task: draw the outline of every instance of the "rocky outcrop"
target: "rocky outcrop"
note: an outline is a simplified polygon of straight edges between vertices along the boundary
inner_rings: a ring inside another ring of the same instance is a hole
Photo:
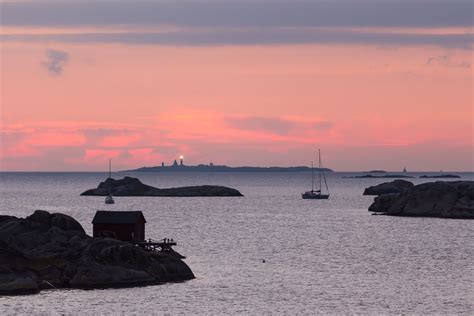
[[[409,190],[413,188],[414,184],[408,181],[404,180],[395,180],[391,182],[386,182],[378,185],[369,187],[365,189],[363,195],[378,195],[396,193],[401,193]]]
[[[48,212],[37,210],[34,214],[23,219],[11,216],[0,216],[0,295],[36,293],[45,288],[81,288],[85,289],[115,287],[126,287],[140,285],[158,284],[164,282],[189,280],[194,278],[192,271],[184,262],[172,254],[148,251],[132,244],[109,238],[94,238],[87,235],[81,225],[71,217],[57,213],[52,214]]]
[[[243,196],[238,190],[222,186],[207,185],[160,189],[142,183],[139,179],[125,176],[123,179],[117,180],[109,178],[105,181],[100,183],[96,189],[90,189],[82,193],[83,196],[105,196],[109,194],[109,191],[111,187],[113,196],[146,196],[179,197],[205,197],[218,196],[222,197],[233,196]]]
[[[373,203],[369,208],[369,211],[388,215],[401,216],[434,217],[446,218],[469,219],[474,219],[474,181],[460,181],[450,182],[438,181],[436,182],[424,183],[415,186],[411,189],[398,194],[384,194],[376,197]]]

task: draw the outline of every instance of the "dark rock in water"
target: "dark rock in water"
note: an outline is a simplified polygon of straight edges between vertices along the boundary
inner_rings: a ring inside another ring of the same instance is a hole
[[[104,182],[101,182],[96,189],[90,189],[82,193],[83,196],[107,196],[111,186],[112,190],[112,195],[117,196],[146,196],[179,197],[205,197],[218,196],[222,197],[231,196],[243,196],[238,190],[222,186],[207,185],[183,187],[162,189],[156,188],[142,183],[139,179],[126,176],[122,179],[117,180],[109,178]]]
[[[438,181],[436,182],[424,183],[415,186],[411,189],[398,194],[384,194],[376,197],[373,203],[369,208],[370,212],[384,213],[388,215],[402,216],[432,217],[466,219],[474,219],[474,181],[460,181],[450,182]]]
[[[367,175],[350,176],[342,177],[345,178],[357,178],[355,179],[362,178],[384,178],[413,178],[413,176],[403,175],[391,174],[383,175],[379,175],[365,174]]]
[[[115,287],[125,287],[141,285],[157,284],[165,282],[189,280],[195,278],[189,267],[181,260],[177,254],[146,251],[139,246],[113,239],[105,238],[94,238],[86,235],[81,225],[71,217],[63,214],[54,214],[44,211],[36,211],[33,215],[29,216],[24,219],[11,216],[0,216],[0,295],[27,294],[36,293],[45,288],[81,288],[85,289]]]
[[[461,178],[461,177],[457,175],[447,174],[445,175],[423,175],[418,178]]]
[[[408,190],[412,189],[414,186],[414,184],[408,181],[404,180],[395,180],[391,182],[386,182],[378,185],[369,187],[365,189],[363,195],[378,195],[394,193],[401,193]]]

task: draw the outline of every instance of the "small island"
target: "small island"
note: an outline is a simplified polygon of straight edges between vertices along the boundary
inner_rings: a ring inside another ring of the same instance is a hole
[[[383,170],[372,170],[368,171],[364,171],[363,173],[387,173],[387,171]]]
[[[85,196],[107,196],[111,190],[112,196],[143,196],[166,197],[238,197],[243,196],[238,190],[224,186],[206,185],[159,189],[142,183],[139,179],[127,176],[122,179],[116,180],[108,177],[106,181],[100,183],[97,188],[87,190],[80,195]]]
[[[386,193],[382,189],[380,193],[385,193],[376,197],[370,206],[368,211],[379,214],[398,216],[429,217],[449,218],[458,219],[474,219],[474,181],[455,181],[451,182],[443,181],[425,183],[413,186],[397,183],[385,183],[379,186],[378,189],[387,188],[398,188],[400,193]]]
[[[172,252],[149,251],[132,243],[112,238],[104,238],[88,236],[79,222],[65,214],[37,210],[31,215],[25,218],[19,218],[12,216],[0,215],[0,295],[35,294],[43,289],[62,288],[68,288],[87,289],[140,286],[189,280],[194,278],[192,271],[180,258]]]
[[[376,178],[374,179],[381,178],[415,178],[412,176],[395,174],[379,175],[366,174],[364,175],[348,176],[342,177],[345,178],[349,178],[362,179],[369,178],[367,179]]]
[[[448,178],[446,179],[453,178],[462,178],[458,175],[448,174],[442,174],[438,175],[423,175],[418,178],[427,178],[431,179],[442,178]]]

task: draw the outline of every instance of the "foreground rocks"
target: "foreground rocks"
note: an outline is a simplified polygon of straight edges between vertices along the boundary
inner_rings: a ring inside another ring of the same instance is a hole
[[[432,217],[448,218],[467,219],[474,219],[474,181],[460,181],[450,182],[438,181],[436,182],[425,183],[414,186],[412,189],[399,193],[383,194],[375,198],[373,204],[369,207],[369,211],[388,215],[403,216]]]
[[[109,238],[94,238],[87,235],[81,225],[70,216],[38,210],[34,214],[23,219],[12,216],[0,216],[0,295],[27,294],[36,293],[45,288],[77,288],[86,289],[116,287],[127,287],[193,279],[194,275],[188,266],[175,255],[157,252],[146,252],[141,248],[132,244]]]
[[[363,194],[364,195],[378,195],[396,193],[401,193],[410,190],[414,187],[414,184],[408,181],[404,180],[395,180],[391,182],[388,182],[366,188]]]
[[[125,176],[123,179],[117,180],[109,178],[105,181],[100,183],[96,189],[90,189],[82,193],[83,196],[107,196],[111,187],[113,196],[151,196],[174,197],[209,197],[214,196],[218,197],[237,196],[243,196],[238,190],[222,186],[204,185],[162,189],[156,188],[142,183],[139,179]]]

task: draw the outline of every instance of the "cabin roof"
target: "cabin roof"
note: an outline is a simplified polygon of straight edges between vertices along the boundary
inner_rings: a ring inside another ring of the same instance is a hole
[[[97,211],[92,221],[93,224],[133,224],[138,223],[142,219],[146,223],[143,213],[140,211]]]

